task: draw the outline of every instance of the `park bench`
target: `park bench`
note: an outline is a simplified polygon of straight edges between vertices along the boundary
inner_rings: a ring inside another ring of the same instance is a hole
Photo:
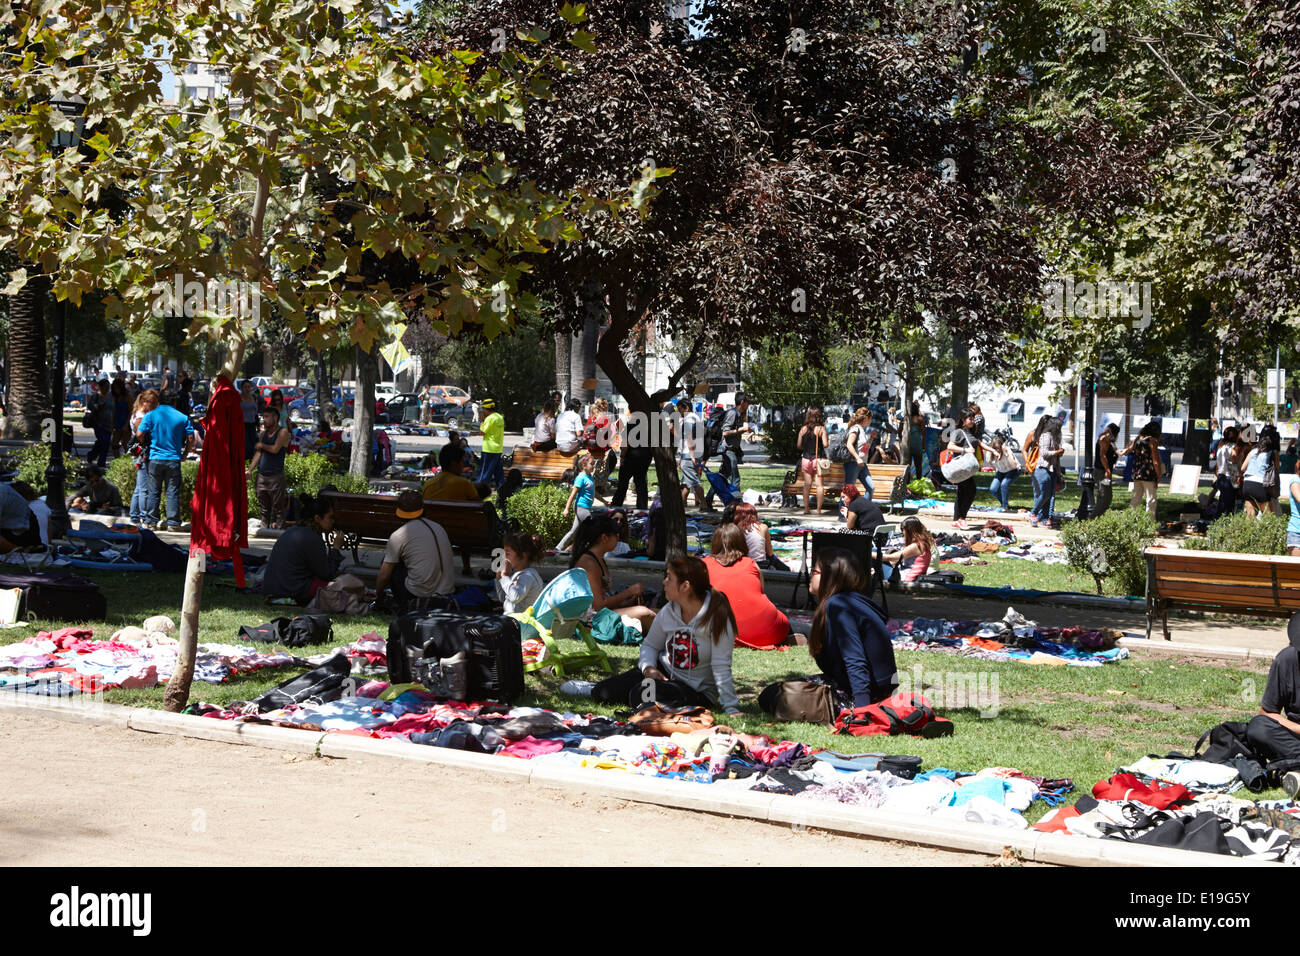
[[[906,496],[906,480],[909,466],[893,464],[872,464],[867,467],[873,483],[872,499],[886,509],[901,504]],[[803,491],[803,475],[797,467],[787,473],[781,490],[783,507],[793,507],[798,503]],[[832,461],[830,469],[823,477],[824,498],[838,498],[845,479],[843,464]],[[815,477],[812,485],[815,490]]]
[[[425,500],[424,517],[444,528],[452,546],[460,552],[465,572],[470,572],[470,554],[477,551],[490,555],[501,543],[504,529],[493,505],[487,502]],[[358,548],[362,540],[386,541],[405,521],[396,516],[396,495],[362,495],[337,492],[324,492],[334,505],[335,528],[344,534],[344,546],[351,550],[354,563],[359,563]]]
[[[1146,608],[1148,640],[1157,618],[1161,620],[1165,639],[1170,640],[1168,612],[1173,609],[1287,618],[1300,609],[1300,558],[1148,547],[1145,551],[1147,566]]]
[[[510,461],[503,464],[503,470],[518,469],[525,481],[551,480],[560,481],[565,471],[576,467],[577,456],[582,452],[564,453],[558,450],[537,452],[524,445],[519,445],[514,448]]]

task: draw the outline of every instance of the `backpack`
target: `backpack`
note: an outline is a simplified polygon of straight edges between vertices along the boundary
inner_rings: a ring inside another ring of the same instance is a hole
[[[952,722],[936,715],[928,700],[924,696],[911,693],[901,693],[871,705],[842,710],[835,720],[835,733],[863,736],[908,734],[928,738],[952,735],[954,728]]]
[[[1195,747],[1193,758],[1215,763],[1227,763],[1238,757],[1248,757],[1257,759],[1247,738],[1247,723],[1233,721],[1219,724],[1202,734]]]
[[[849,431],[839,431],[831,438],[827,450],[827,457],[833,462],[844,463],[850,460],[851,456],[848,446],[847,438]]]
[[[704,459],[717,455],[722,444],[723,438],[724,422],[727,412],[719,406],[715,406],[711,412],[705,428]]]
[[[299,647],[327,642],[332,638],[332,620],[325,614],[303,614],[291,619],[284,617],[276,618],[266,624],[255,626],[241,626],[238,637],[242,641],[257,641],[266,643],[279,644],[289,647]]]

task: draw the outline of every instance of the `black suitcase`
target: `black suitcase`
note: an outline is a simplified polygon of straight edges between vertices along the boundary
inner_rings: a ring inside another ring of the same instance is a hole
[[[415,679],[419,662],[426,659],[445,659],[463,651],[468,657],[468,695],[470,699],[512,702],[523,694],[525,688],[519,623],[515,619],[500,615],[471,616],[444,611],[410,612],[397,618],[390,625],[387,651],[390,680],[394,683],[407,683]]]
[[[62,571],[0,572],[0,589],[19,588],[22,592],[20,616],[25,619],[80,622],[107,619],[107,599],[94,581],[81,575]]]

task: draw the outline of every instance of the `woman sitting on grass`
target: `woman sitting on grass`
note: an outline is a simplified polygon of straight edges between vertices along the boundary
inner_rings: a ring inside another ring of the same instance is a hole
[[[897,669],[892,645],[883,615],[861,591],[866,583],[865,573],[855,557],[847,550],[823,547],[818,553],[809,586],[810,592],[819,599],[808,641],[809,652],[833,687],[845,707],[862,707],[888,698],[898,686]]]
[[[715,530],[711,541],[712,555],[703,559],[712,588],[726,596],[736,615],[736,645],[764,649],[787,643],[790,633],[789,620],[764,593],[764,578],[759,566],[746,552],[747,539],[736,524],[722,524]]]
[[[650,626],[642,644],[637,664],[625,673],[606,678],[595,686],[592,696],[595,701],[639,706],[654,701],[669,706],[695,705],[724,710],[730,716],[742,716],[732,677],[732,654],[737,627],[735,616],[726,595],[711,586],[705,562],[691,556],[668,561],[664,577],[666,605]]]
[[[897,571],[901,571],[901,581],[911,583],[928,572],[935,545],[934,538],[919,518],[911,516],[903,521],[901,528],[904,535],[904,547],[898,550],[885,553],[883,557],[886,581],[891,579]]]
[[[644,589],[640,583],[635,583],[616,593],[613,592],[605,557],[619,544],[619,532],[617,523],[607,515],[589,516],[580,524],[572,551],[571,568],[581,568],[586,572],[592,593],[591,614],[608,607],[638,621],[644,634],[655,617],[655,611],[641,604]]]
[[[743,535],[748,556],[760,567],[776,570],[790,570],[783,561],[774,555],[768,526],[760,521],[756,508],[751,504],[742,502],[737,504],[734,510],[734,523]]]

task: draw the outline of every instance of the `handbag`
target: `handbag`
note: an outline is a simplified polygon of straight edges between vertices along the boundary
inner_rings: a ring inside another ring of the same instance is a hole
[[[975,475],[979,470],[979,463],[973,452],[965,452],[952,458],[949,462],[941,466],[941,471],[944,477],[953,484],[960,484]]]
[[[628,723],[636,728],[641,734],[661,736],[669,736],[675,733],[688,733],[713,727],[715,718],[710,710],[701,706],[667,707],[661,704],[652,702],[645,705],[628,718]]]
[[[778,720],[826,724],[832,723],[841,708],[832,687],[826,684],[807,680],[791,680],[771,684],[760,693],[758,700],[761,708]]]
[[[817,470],[820,475],[825,475],[829,473],[831,466],[831,462],[828,458],[824,457],[819,454],[816,460],[816,466]],[[815,435],[815,451],[819,451],[820,442]]]

